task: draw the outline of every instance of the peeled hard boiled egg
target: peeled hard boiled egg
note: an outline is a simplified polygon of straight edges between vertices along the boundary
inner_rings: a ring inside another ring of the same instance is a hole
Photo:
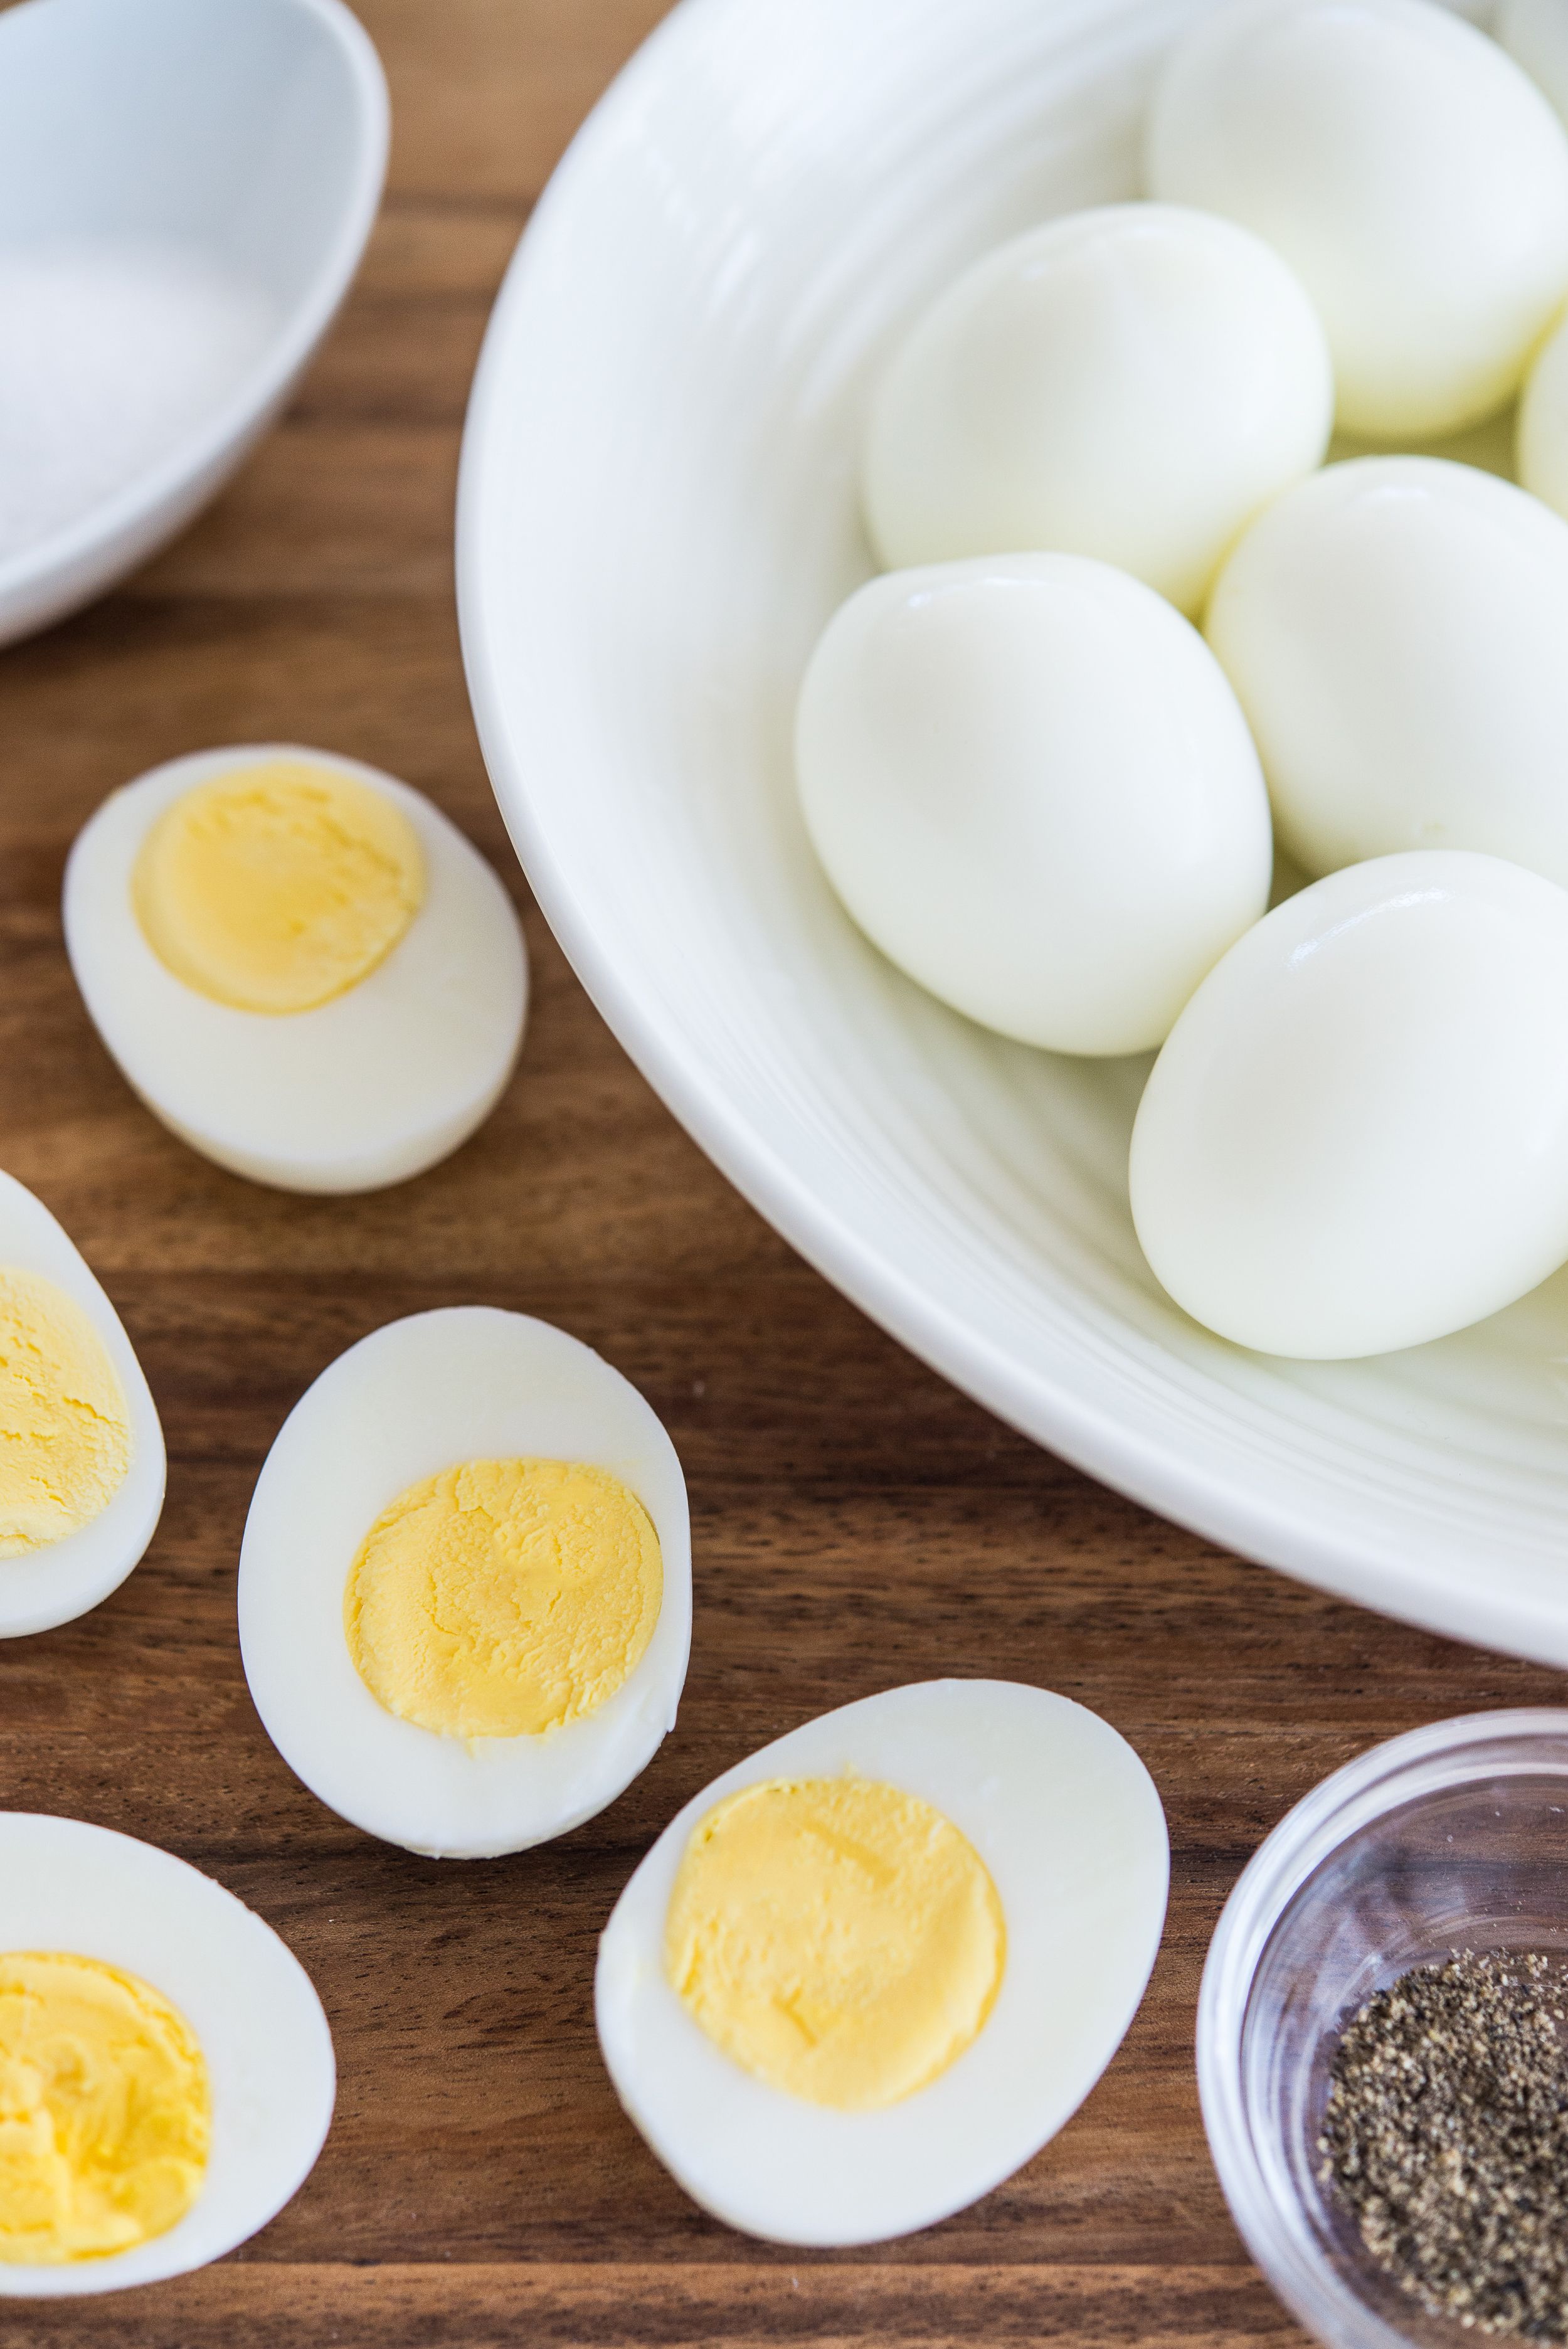
[[[949,1680],[905,1686],[851,1704],[793,1731],[719,1777],[676,1817],[630,1878],[601,1940],[594,1998],[601,2046],[621,2103],[655,2153],[696,2202],[748,2233],[807,2247],[867,2243],[913,2231],[967,2206],[1011,2174],[1065,2124],[1111,2059],[1138,2008],[1160,1941],[1168,1883],[1169,1847],[1159,1795],[1137,1754],[1108,1723],[1068,1699],[1012,1682]]]
[[[1568,12],[1562,0],[1501,0],[1495,23],[1497,39],[1549,98],[1561,118],[1568,122]]]
[[[166,1459],[158,1413],[128,1336],[107,1296],[59,1223],[25,1186],[0,1173],[0,1638],[43,1631],[84,1615],[118,1588],[141,1558],[157,1526],[164,1498]]]
[[[1279,905],[1215,967],[1178,1020],[1149,1079],[1131,1136],[1130,1195],[1136,1232],[1153,1271],[1178,1305],[1220,1335],[1264,1352],[1315,1359],[1358,1357],[1419,1344],[1471,1324],[1522,1297],[1568,1258],[1568,891],[1492,856],[1440,851],[1382,857],[1332,874]]]
[[[1155,92],[1146,157],[1151,194],[1226,215],[1266,240],[1295,271],[1321,316],[1334,357],[1340,427],[1370,438],[1432,438],[1483,418],[1513,396],[1530,356],[1568,292],[1568,137],[1539,90],[1495,43],[1430,0],[1233,0],[1203,15],[1179,44]]]
[[[90,1016],[124,1074],[155,1115],[191,1145],[233,1172],[291,1190],[332,1193],[376,1188],[410,1177],[457,1149],[493,1108],[517,1059],[526,1007],[527,965],[517,917],[495,874],[458,830],[420,793],[358,762],[287,746],[259,746],[181,758],[112,794],[80,833],[67,864],[64,905],[67,948]]]
[[[312,2168],[332,2120],[335,2070],[327,2023],[307,1975],[273,1930],[223,1888],[170,1854],[102,1827],[57,1816],[0,1813],[0,2080],[5,2080],[5,2160],[0,2163],[0,2296],[43,2298],[99,2293],[182,2274],[222,2256],[256,2232],[292,2198]]]
[[[1325,333],[1299,282],[1267,245],[1231,222],[1172,206],[1122,203],[1052,221],[982,258],[930,307],[894,358],[873,401],[865,462],[865,503],[872,538],[889,567],[1036,547],[1092,555],[1132,573],[1191,614],[1198,610],[1226,546],[1263,504],[1321,461],[1332,428],[1335,386]]]
[[[862,930],[903,970],[952,1006],[1000,1032],[1068,1053],[1127,1054],[1158,1043],[1205,970],[1266,905],[1272,864],[1268,804],[1257,758],[1233,692],[1197,634],[1162,598],[1127,575],[1083,556],[1028,553],[924,568],[874,579],[840,608],[812,656],[799,696],[796,754],[804,820],[830,882]]]
[[[1519,409],[1517,427],[1517,472],[1521,486],[1568,519],[1568,324],[1566,320],[1548,341],[1528,377]],[[1568,36],[1568,15],[1565,11],[1565,40]]]
[[[1568,523],[1511,483],[1470,467],[1421,457],[1366,458],[1329,468],[1284,497],[1246,534],[1220,577],[1208,616],[1207,635],[1247,714],[1264,766],[1282,845],[1311,874],[1403,848],[1470,848],[1505,857],[1568,884]]]
[[[565,1832],[603,1808],[644,1769],[674,1723],[690,1648],[690,1532],[684,1479],[669,1437],[637,1390],[587,1347],[538,1319],[488,1308],[458,1308],[418,1314],[380,1329],[341,1355],[301,1398],[275,1441],[257,1483],[242,1546],[238,1594],[242,1661],[257,1712],[283,1757],[322,1802],[367,1832],[426,1856],[475,1857],[518,1850]]]

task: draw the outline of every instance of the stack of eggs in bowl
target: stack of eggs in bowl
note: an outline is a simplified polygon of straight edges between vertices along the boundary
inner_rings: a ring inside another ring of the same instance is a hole
[[[1147,200],[1058,218],[983,257],[918,319],[877,388],[863,455],[863,507],[887,573],[857,592],[829,624],[804,678],[796,733],[799,791],[813,845],[847,910],[892,961],[944,1000],[999,1033],[1066,1053],[1109,1056],[1161,1048],[1131,1135],[1131,1207],[1144,1254],[1176,1303],[1222,1337],[1271,1354],[1334,1360],[1405,1348],[1472,1324],[1526,1293],[1568,1257],[1568,138],[1546,91],[1568,108],[1568,42],[1555,0],[1505,0],[1495,40],[1426,0],[1338,9],[1317,0],[1231,0],[1180,42],[1157,84],[1146,135]],[[1522,397],[1515,483],[1433,452]],[[1361,451],[1326,462],[1335,429]]]

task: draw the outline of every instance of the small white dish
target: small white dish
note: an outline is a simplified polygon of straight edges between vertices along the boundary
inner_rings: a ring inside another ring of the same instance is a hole
[[[1470,1332],[1367,1362],[1302,1364],[1241,1351],[1189,1321],[1160,1290],[1137,1246],[1127,1206],[1127,1143],[1148,1062],[1078,1063],[988,1037],[904,982],[850,926],[812,859],[796,803],[790,745],[794,699],[809,650],[834,607],[872,569],[854,490],[867,393],[892,340],[917,308],[983,249],[1052,213],[1136,194],[1142,112],[1156,66],[1199,0],[688,0],[654,36],[583,131],[534,217],[499,303],[474,391],[459,496],[459,595],[470,687],[496,792],[544,912],[599,1007],[652,1081],[727,1174],[806,1256],[903,1341],[1009,1422],[1108,1482],[1222,1543],[1349,1598],[1457,1636],[1568,1664],[1568,1274]]]
[[[283,406],[346,295],[377,212],[390,129],[386,82],[372,43],[341,0],[27,0],[0,16],[0,306],[6,326],[0,376],[0,644],[30,633],[88,601],[174,535],[228,478]]]

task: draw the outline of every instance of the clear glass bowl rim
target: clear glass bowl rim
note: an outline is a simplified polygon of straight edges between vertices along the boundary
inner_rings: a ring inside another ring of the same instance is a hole
[[[1297,1889],[1338,1847],[1377,1817],[1415,1799],[1484,1776],[1568,1775],[1568,1708],[1515,1708],[1446,1719],[1380,1743],[1329,1775],[1288,1812],[1263,1842],[1232,1889],[1213,1935],[1202,1979],[1197,2013],[1196,2064],[1202,2110],[1214,2167],[1238,2230],[1266,2281],[1295,2316],[1331,2349],[1408,2349],[1408,2337],[1364,2302],[1313,2249],[1298,2213],[1282,2209],[1248,2125],[1242,2069],[1243,2030],[1252,1987],[1268,1939]]]

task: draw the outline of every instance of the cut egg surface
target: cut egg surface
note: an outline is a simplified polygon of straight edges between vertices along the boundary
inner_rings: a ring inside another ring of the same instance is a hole
[[[1513,485],[1470,466],[1410,455],[1336,463],[1285,494],[1246,533],[1222,570],[1206,618],[1209,641],[1241,699],[1263,759],[1282,846],[1310,874],[1406,849],[1466,849],[1510,859],[1568,886],[1568,523]]]
[[[528,971],[518,918],[497,876],[455,826],[419,793],[377,771],[315,750],[272,744],[178,759],[112,794],[79,834],[67,867],[64,910],[67,953],[90,1017],[129,1083],[161,1123],[219,1165],[259,1182],[308,1193],[354,1192],[401,1182],[450,1154],[484,1121],[507,1082],[521,1043]]]
[[[335,2098],[335,2061],[327,2023],[309,1977],[273,1930],[223,1888],[171,1855],[113,1831],[51,1815],[0,1814],[0,2297],[64,2297],[102,2292],[179,2275],[221,2257],[263,2228],[304,2182],[328,2132]]]
[[[1099,208],[1050,222],[985,255],[935,302],[897,353],[873,398],[863,481],[871,533],[889,568],[1037,547],[1093,556],[1133,574],[1191,614],[1197,612],[1226,547],[1263,504],[1320,463],[1333,426],[1334,380],[1325,333],[1301,285],[1269,246],[1233,222],[1174,206],[1137,203]]]
[[[167,1471],[158,1412],[133,1349],[112,1305],[62,1226],[36,1197],[8,1175],[0,1174],[0,1638],[41,1632],[93,1609],[125,1579],[147,1550],[161,1513]]]
[[[1288,898],[1233,947],[1192,996],[1150,1073],[1133,1127],[1130,1168],[1132,1218],[1150,1265],[1168,1292],[1191,1317],[1236,1344],[1305,1359],[1351,1359],[1416,1345],[1479,1321],[1530,1291],[1568,1258],[1568,891],[1501,859],[1439,850],[1380,858],[1346,868]]]
[[[1477,421],[1507,403],[1568,291],[1568,136],[1540,89],[1497,44],[1432,0],[1232,0],[1204,13],[1177,46],[1153,96],[1147,150],[1147,183],[1153,197],[1227,216],[1265,240],[1296,273],[1322,317],[1336,366],[1339,428],[1371,440],[1431,439]]]
[[[1083,1055],[1129,1054],[1159,1044],[1202,976],[1267,905],[1273,842],[1264,775],[1234,693],[1200,636],[1162,596],[1106,564],[1074,554],[1023,554],[926,566],[870,581],[834,615],[810,659],[799,695],[796,740],[799,784],[808,833],[846,910],[889,958],[956,1010],[1023,1042]]]
[[[521,1849],[564,1832],[603,1809],[644,1769],[674,1723],[690,1648],[690,1528],[684,1477],[667,1433],[638,1391],[584,1344],[531,1317],[478,1307],[444,1309],[388,1324],[339,1356],[303,1396],[277,1437],[257,1483],[242,1546],[238,1594],[241,1647],[253,1700],[283,1759],[325,1805],[368,1833],[428,1857],[480,1857]]]
[[[806,1723],[718,1778],[679,1813],[632,1877],[602,1936],[594,1996],[601,2048],[621,2103],[656,2156],[699,2205],[744,2232],[807,2248],[877,2242],[930,2225],[969,2205],[1009,2176],[1066,2123],[1115,2054],[1141,1998],[1161,1938],[1168,1885],[1169,1845],[1160,1800],[1141,1762],[1110,1725],[1068,1699],[1017,1683],[949,1680],[892,1689]]]

